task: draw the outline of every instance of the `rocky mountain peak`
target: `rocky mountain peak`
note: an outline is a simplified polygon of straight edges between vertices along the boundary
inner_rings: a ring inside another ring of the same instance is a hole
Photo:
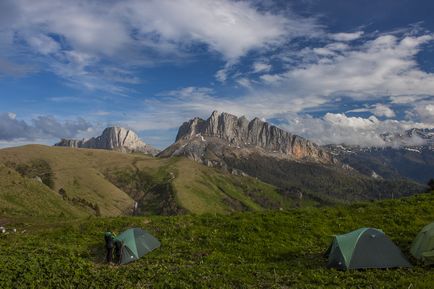
[[[108,127],[103,131],[101,135],[97,137],[93,137],[87,140],[62,139],[60,142],[55,144],[55,146],[63,146],[79,148],[89,148],[100,149],[113,150],[125,152],[141,152],[150,154],[154,155],[160,151],[151,146],[144,143],[137,135],[134,131],[125,128],[119,127],[113,126],[115,127]]]
[[[385,142],[385,146],[389,146],[397,148],[402,147],[423,146],[427,146],[434,147],[434,129],[426,128],[413,128],[402,132],[389,132],[381,134],[380,136]]]
[[[261,120],[257,117],[250,121],[244,116],[240,117],[227,113],[221,113],[214,111],[208,119],[194,118],[187,122],[184,122],[179,129],[175,142],[185,142],[192,141],[200,136],[201,140],[210,142],[212,138],[240,148],[252,148],[256,147],[268,152],[280,154],[296,159],[308,159],[328,163],[333,161],[332,156],[320,148],[315,144],[299,136],[292,134]]]

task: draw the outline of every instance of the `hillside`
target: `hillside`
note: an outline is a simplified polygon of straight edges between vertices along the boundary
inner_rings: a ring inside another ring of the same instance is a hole
[[[52,189],[39,183],[40,187],[59,203],[78,208],[80,212],[93,215],[100,213],[105,216],[129,215],[133,213],[134,201],[138,202],[137,214],[174,214],[186,212],[195,213],[224,213],[241,210],[260,210],[266,208],[285,208],[293,206],[292,196],[283,195],[274,187],[249,177],[237,176],[222,172],[183,158],[161,159],[139,154],[129,154],[113,151],[44,146],[40,145],[29,145],[24,147],[9,148],[0,150],[0,164],[6,165],[16,175],[15,170],[39,160],[46,162],[53,173]],[[47,211],[41,205],[39,209],[41,214],[55,214],[59,210]],[[34,191],[27,187],[18,188],[29,195]],[[3,200],[0,204],[1,211],[6,206]],[[28,209],[23,205],[20,214]],[[2,178],[0,185],[5,188]]]
[[[370,176],[374,173],[381,178],[389,179],[408,178],[426,185],[427,181],[434,177],[434,150],[429,146],[418,146],[395,148],[391,147],[379,148],[362,148],[358,147],[329,145],[328,147],[337,158],[343,162],[348,164],[364,174]]]
[[[139,217],[96,218],[54,223],[39,220],[12,222],[9,227],[17,226],[19,234],[0,235],[0,281],[3,288],[188,288],[405,288],[434,288],[434,268],[418,266],[408,269],[339,271],[325,268],[326,260],[323,255],[334,235],[366,226],[382,229],[403,251],[408,258],[410,243],[422,227],[434,220],[434,192],[413,197],[327,208],[305,208],[280,211],[234,213],[229,215],[217,215],[207,214],[199,216],[190,215],[163,217],[159,216]],[[128,265],[113,267],[103,264],[103,233],[107,228],[119,232],[135,225],[149,231],[162,242],[161,248]]]
[[[56,217],[61,216],[69,217],[78,216],[82,216],[90,213],[86,208],[79,206],[75,206],[70,202],[66,202],[59,197],[58,194],[37,180],[25,178],[15,171],[0,164],[0,216],[7,216],[22,215],[35,217],[42,216],[52,216]]]
[[[394,198],[418,193],[424,190],[425,186],[410,180],[404,178],[388,179],[378,179],[364,175],[355,170],[342,170],[341,168],[314,163],[287,162],[288,161],[258,154],[253,154],[249,156],[240,158],[230,155],[226,155],[224,159],[227,164],[233,167],[258,178],[265,182],[272,184],[289,192],[300,192],[306,197],[316,200],[321,203],[353,202],[363,200],[379,200],[387,198]]]

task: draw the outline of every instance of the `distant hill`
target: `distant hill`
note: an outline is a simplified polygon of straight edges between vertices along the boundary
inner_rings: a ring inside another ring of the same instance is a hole
[[[324,148],[330,151],[340,161],[348,164],[362,173],[369,176],[374,176],[378,178],[391,179],[408,178],[425,185],[431,178],[434,178],[434,129],[412,129],[400,134],[396,134],[386,133],[382,135],[386,145],[383,147],[365,147],[341,145],[327,145]]]
[[[250,121],[245,118],[215,111],[207,120],[195,118],[181,125],[176,138],[176,142],[157,155],[162,157],[184,156],[201,163],[228,171],[234,171],[256,177],[267,183],[273,184],[289,194],[296,194],[314,199],[321,203],[347,202],[356,200],[390,198],[416,193],[424,190],[424,186],[406,179],[392,180],[381,180],[365,175],[350,167],[331,154],[327,148],[322,148],[306,139],[292,134],[256,118]]]
[[[149,145],[144,143],[137,135],[134,131],[127,129],[119,127],[109,127],[104,130],[100,136],[91,138],[87,140],[61,139],[61,141],[55,144],[55,146],[61,146],[77,148],[85,148],[102,149],[119,151],[124,152],[139,152],[153,155],[157,154],[159,150]]]
[[[31,207],[39,214],[51,215],[63,212],[78,215],[96,215],[98,210],[101,215],[108,216],[139,214],[177,214],[186,212],[195,213],[223,213],[241,210],[260,210],[268,208],[285,208],[293,206],[295,197],[283,194],[277,188],[250,177],[238,176],[222,172],[183,158],[162,159],[140,154],[127,154],[115,151],[44,146],[40,145],[30,145],[21,147],[0,149],[0,164],[4,171],[10,171],[16,180],[14,190],[7,189],[10,180],[1,177],[0,211],[4,214],[35,214],[26,211]],[[17,172],[22,167],[28,166],[36,160],[46,161],[53,173],[53,182],[52,189],[38,181],[20,176]],[[4,202],[13,191],[20,191],[15,196],[16,211],[8,210],[10,201]],[[39,201],[33,206],[28,206],[20,200],[30,195]],[[42,204],[46,203],[61,204],[52,210]],[[137,207],[133,208],[136,201]],[[44,193],[39,194],[38,190]]]

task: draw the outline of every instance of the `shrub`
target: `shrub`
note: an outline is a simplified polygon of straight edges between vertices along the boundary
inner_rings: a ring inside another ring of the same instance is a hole
[[[50,165],[46,160],[40,159],[30,161],[32,162],[25,164],[20,164],[14,165],[14,169],[24,177],[33,178],[39,177],[43,181],[41,182],[51,188],[55,187],[54,186],[54,174],[52,169]]]

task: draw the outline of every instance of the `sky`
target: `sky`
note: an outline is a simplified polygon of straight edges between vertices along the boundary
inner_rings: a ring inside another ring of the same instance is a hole
[[[193,117],[207,118],[214,110],[252,118],[259,117],[293,133],[306,137],[319,144],[340,143],[365,146],[383,146],[382,132],[399,132],[412,128],[434,128],[434,16],[434,2],[430,0],[264,0],[239,1],[231,0],[89,0],[0,0],[0,148],[31,143],[52,144],[62,138],[86,138],[99,135],[105,127],[115,125],[133,129],[144,141],[161,149],[173,143],[179,126]]]

